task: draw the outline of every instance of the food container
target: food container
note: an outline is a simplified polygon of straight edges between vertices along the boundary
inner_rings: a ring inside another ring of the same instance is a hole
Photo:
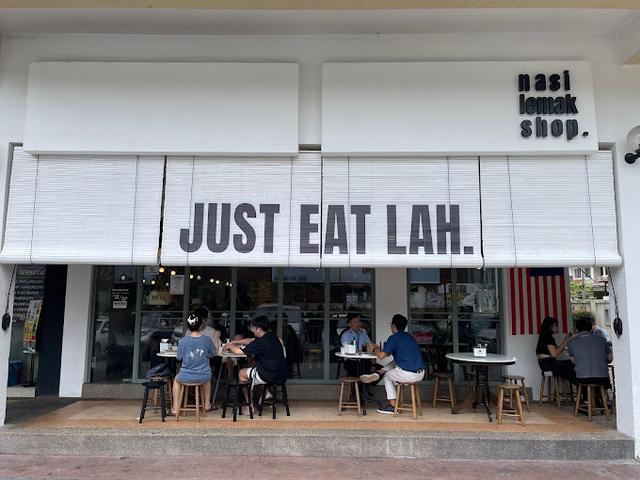
[[[478,345],[473,348],[473,353],[474,357],[486,357],[487,355],[487,349],[485,345]]]
[[[164,352],[170,350],[170,346],[169,339],[162,339],[160,343],[160,352]]]

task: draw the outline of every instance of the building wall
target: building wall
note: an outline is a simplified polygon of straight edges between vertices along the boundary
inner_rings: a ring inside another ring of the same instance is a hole
[[[375,271],[375,298],[376,338],[371,340],[377,343],[386,341],[390,333],[390,322],[393,315],[399,313],[408,317],[408,292],[407,269],[403,268],[377,268]]]
[[[616,166],[620,246],[624,256],[624,265],[614,271],[612,276],[620,302],[620,313],[623,319],[640,317],[640,251],[636,247],[640,234],[640,218],[636,212],[639,196],[640,166],[629,167],[621,160],[626,150],[624,142],[627,131],[637,124],[640,107],[640,67],[621,67],[615,35],[563,33],[490,34],[279,36],[197,36],[17,35],[4,37],[0,59],[0,185],[4,187],[8,141],[22,141],[28,66],[30,62],[48,60],[133,61],[283,61],[300,63],[300,98],[299,139],[302,144],[321,144],[321,64],[328,61],[529,60],[587,60],[592,61],[599,137],[601,142],[612,145],[617,153]],[[625,335],[614,339],[616,362],[627,367],[618,369],[618,428],[626,433],[640,432],[640,382],[633,383],[632,378],[640,366],[640,355],[634,345],[640,345],[640,329],[627,321]],[[530,362],[534,338],[507,336],[506,351]],[[379,328],[383,329],[386,311],[379,299]],[[530,385],[537,383],[537,371],[526,367]],[[0,360],[5,361],[6,333],[0,342]],[[492,128],[490,115],[486,123],[476,128]],[[378,293],[387,274],[380,273]],[[0,400],[5,383],[0,377]],[[396,271],[387,278],[400,278],[400,273]],[[482,96],[482,85],[478,85],[477,94]],[[464,132],[460,132],[460,141],[465,142]],[[5,278],[0,272],[0,289]],[[398,304],[407,303],[405,294]],[[86,295],[86,293],[69,292],[73,295]]]

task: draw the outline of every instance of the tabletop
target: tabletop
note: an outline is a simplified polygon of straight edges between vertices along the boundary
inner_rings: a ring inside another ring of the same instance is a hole
[[[237,354],[229,352],[224,352],[221,354],[214,355],[220,357],[225,358],[246,358],[246,355],[242,354]],[[177,351],[165,351],[161,352],[158,352],[156,355],[160,357],[167,358],[176,358],[177,356]]]
[[[361,352],[354,354],[345,354],[338,352],[334,353],[338,357],[347,359],[358,360],[373,359],[377,359],[378,357],[372,353],[365,352]]]
[[[509,356],[496,354],[489,354],[485,357],[475,357],[472,352],[461,352],[457,353],[450,353],[446,355],[446,358],[455,362],[470,363],[482,365],[510,365],[516,363],[517,358]]]

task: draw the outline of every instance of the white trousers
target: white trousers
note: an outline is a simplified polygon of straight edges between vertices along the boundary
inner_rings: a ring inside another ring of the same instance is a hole
[[[398,382],[405,383],[412,383],[421,381],[424,377],[424,370],[418,373],[410,372],[402,370],[401,368],[396,366],[396,367],[388,371],[383,377],[385,387],[388,400],[396,400],[396,386]]]

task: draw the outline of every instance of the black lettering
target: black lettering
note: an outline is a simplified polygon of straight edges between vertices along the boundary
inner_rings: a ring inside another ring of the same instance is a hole
[[[529,120],[524,120],[526,121],[522,121],[520,125],[521,129],[521,136],[525,138],[529,138],[532,134],[532,127],[531,129],[532,122]]]
[[[230,229],[230,203],[223,203],[221,206],[220,231],[220,240],[217,242],[217,207],[218,203],[208,203],[207,245],[209,250],[214,253],[219,253],[225,251],[227,248],[229,243]]]
[[[528,97],[526,100],[526,113],[530,115],[535,114],[537,110],[537,102],[535,97]]]
[[[202,244],[203,230],[204,203],[195,203],[194,209],[193,234],[193,238],[191,242],[189,239],[189,234],[190,232],[188,228],[180,230],[180,246],[182,250],[188,253],[194,252],[198,250]]]
[[[578,110],[576,104],[576,97],[568,94],[565,97],[566,101],[565,99],[566,108],[565,106],[566,113],[571,114],[577,114]]]
[[[418,254],[420,248],[423,248],[425,254],[434,254],[429,211],[428,205],[412,205],[412,212],[409,254]]]
[[[526,91],[530,91],[530,76],[527,74],[520,74],[518,77],[518,83],[519,87],[518,87],[520,92]]]
[[[537,97],[536,101],[537,105],[537,109],[536,114],[549,114],[553,113],[553,101],[554,101],[553,97]]]
[[[559,90],[561,86],[560,83],[560,75],[556,74],[552,74],[549,79],[549,87],[551,91],[555,91]]]
[[[366,216],[371,213],[371,205],[351,205],[351,214],[356,216],[356,254],[366,254]]]
[[[312,223],[310,219],[310,215],[317,215],[319,212],[319,205],[315,204],[301,204],[300,229],[300,253],[318,254],[320,250],[319,244],[314,244],[310,243],[310,235],[313,233],[318,233],[319,229],[318,223]]]
[[[554,102],[553,113],[558,114],[562,114],[566,113],[566,110],[565,101],[564,97],[555,97]]]
[[[275,214],[280,213],[280,204],[260,204],[260,213],[265,214],[264,225],[264,242],[263,253],[273,253],[274,227],[274,220]]]
[[[437,205],[437,244],[438,254],[447,254],[446,234],[450,232],[451,242],[451,254],[460,254],[460,235],[459,212],[459,205],[450,205],[449,210],[450,221],[446,222],[446,205]]]
[[[567,91],[571,89],[570,82],[570,74],[568,70],[566,70],[563,72],[564,82],[564,90]]]
[[[388,254],[406,254],[406,246],[397,246],[397,234],[396,205],[387,205],[387,232]]]
[[[571,140],[578,135],[579,126],[578,125],[578,121],[574,119],[570,119],[566,121],[566,130],[567,140]]]
[[[234,220],[236,224],[244,234],[234,234],[233,241],[235,249],[240,253],[249,253],[255,248],[256,236],[254,229],[245,217],[250,218],[256,218],[256,211],[254,206],[248,203],[241,203],[236,208],[234,212]],[[242,240],[246,236],[246,242]]]
[[[557,119],[551,122],[551,130],[552,136],[557,137],[561,136],[563,132],[563,124],[561,120]]]
[[[346,227],[345,214],[343,205],[328,205],[324,254],[333,254],[334,247],[339,247],[339,254],[348,254]]]
[[[548,136],[547,121],[542,119],[541,117],[536,117],[535,121],[536,131],[536,137],[540,138],[541,137],[543,138]]]
[[[520,94],[519,97],[519,110],[520,114],[524,114],[526,113],[525,96],[524,94]]]
[[[538,91],[544,91],[547,89],[546,80],[546,76],[543,74],[537,74],[535,77],[535,90]]]

